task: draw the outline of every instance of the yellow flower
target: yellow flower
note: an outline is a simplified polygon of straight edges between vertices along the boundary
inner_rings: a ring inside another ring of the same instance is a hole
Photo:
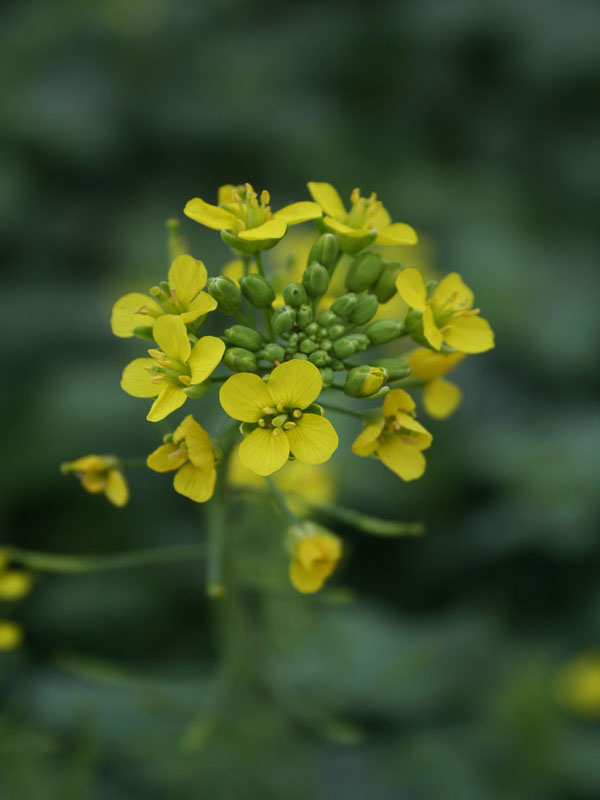
[[[202,337],[191,347],[184,320],[179,316],[165,315],[157,319],[154,325],[153,336],[160,349],[149,349],[150,358],[138,358],[128,364],[123,371],[121,386],[127,393],[135,397],[156,398],[146,418],[154,422],[161,420],[183,405],[188,396],[200,396],[209,389],[209,384],[200,387],[221,361],[225,346],[221,339],[211,336]]]
[[[179,315],[186,324],[193,322],[217,307],[217,302],[207,293],[202,291],[207,283],[207,272],[203,263],[188,255],[180,255],[171,265],[168,275],[169,292],[160,287],[154,287],[151,291],[154,297],[140,293],[130,293],[120,298],[113,307],[111,321],[112,332],[117,336],[124,338],[133,336],[133,328],[140,326],[152,326],[157,318],[165,314]]]
[[[600,651],[595,650],[583,653],[575,658],[566,665],[559,675],[556,686],[558,698],[564,705],[582,716],[595,717],[600,716]]]
[[[75,473],[85,490],[93,494],[103,492],[109,501],[115,505],[121,507],[125,505],[129,498],[129,489],[123,474],[119,468],[119,461],[115,456],[109,455],[103,456],[92,454],[61,465],[61,470],[63,474]]]
[[[301,515],[307,511],[304,500],[319,503],[327,503],[334,500],[336,493],[334,472],[326,465],[309,465],[296,460],[287,463],[277,474],[274,479],[279,489],[285,494],[289,493],[294,496],[286,498],[289,506],[296,514]],[[239,448],[236,448],[229,461],[227,479],[230,485],[237,487],[263,488],[265,484],[263,478],[243,465],[239,457]]]
[[[385,397],[381,418],[368,424],[354,442],[352,449],[355,454],[361,456],[377,455],[385,465],[405,481],[416,479],[424,473],[426,462],[421,451],[428,448],[432,441],[432,436],[413,416],[415,404],[409,394],[399,388],[389,392]]]
[[[351,209],[347,211],[337,191],[331,184],[323,182],[308,182],[308,188],[313,198],[323,210],[325,215],[321,224],[323,228],[337,235],[340,247],[344,252],[352,253],[362,249],[372,242],[381,245],[413,245],[417,243],[417,234],[411,226],[403,223],[392,223],[390,215],[374,193],[368,198],[361,197],[359,188],[354,189],[351,195]]]
[[[225,185],[219,188],[218,206],[209,204],[197,197],[187,202],[183,212],[193,220],[212,229],[226,232],[225,241],[243,252],[250,253],[272,247],[284,236],[289,226],[318,218],[322,215],[320,206],[309,201],[293,203],[273,213],[270,207],[270,195],[266,190],[262,192],[259,199],[251,184],[247,183],[242,186]]]
[[[209,435],[194,419],[192,415],[188,415],[177,428],[173,434],[172,440],[161,445],[147,458],[147,466],[157,472],[165,472],[177,470],[173,483],[175,490],[179,493],[196,502],[204,502],[210,499],[213,493],[216,479],[215,456]]]
[[[425,409],[430,416],[437,419],[443,419],[450,415],[457,408],[461,401],[462,395],[460,388],[453,383],[441,377],[455,368],[466,356],[462,353],[441,354],[425,348],[419,348],[410,354],[408,361],[412,371],[411,377],[425,382],[423,397],[423,402]]]
[[[225,382],[220,391],[220,401],[225,412],[235,419],[259,425],[243,440],[239,451],[240,459],[244,465],[259,475],[267,476],[281,468],[286,462],[291,452],[299,461],[309,464],[319,464],[328,460],[338,446],[338,437],[331,423],[319,414],[305,411],[318,397],[322,388],[322,377],[318,369],[311,362],[293,359],[274,368],[267,383],[257,375],[249,373],[239,373],[232,376]]]
[[[335,536],[324,529],[311,523],[305,523],[301,526],[295,526],[289,531],[295,539],[294,555],[290,564],[289,575],[292,585],[300,592],[304,594],[315,593],[320,589],[325,581],[332,573],[342,554],[342,548],[340,540]]]
[[[23,633],[21,627],[12,621],[4,620],[0,620],[0,652],[4,651],[8,651],[19,647],[23,639]]]
[[[13,601],[21,599],[27,595],[31,589],[33,581],[31,574],[22,570],[11,569],[0,573],[0,600]]]
[[[436,350],[440,350],[444,342],[456,350],[466,353],[477,353],[486,351],[494,347],[494,337],[492,329],[487,321],[478,316],[479,309],[472,309],[474,297],[472,292],[463,282],[458,273],[451,273],[442,279],[433,292],[432,296],[428,299],[426,285],[419,271],[413,268],[402,270],[395,283],[399,294],[411,308],[422,312],[422,325],[424,338]]]

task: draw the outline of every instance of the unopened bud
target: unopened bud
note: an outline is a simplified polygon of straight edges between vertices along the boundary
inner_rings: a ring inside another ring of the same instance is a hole
[[[273,312],[272,321],[272,326],[275,333],[280,336],[290,331],[296,323],[296,312],[290,305],[284,305]]]
[[[298,308],[307,302],[308,297],[305,289],[303,285],[299,283],[292,282],[285,287],[283,292],[283,296],[285,303],[295,308]]]
[[[309,360],[318,367],[324,367],[330,363],[331,358],[325,350],[320,349],[313,352],[309,355]]]
[[[397,293],[396,280],[402,269],[402,265],[398,263],[388,263],[384,268],[375,285],[373,290],[379,302],[383,304],[387,302]]]
[[[307,354],[311,354],[318,349],[318,345],[313,339],[309,338],[305,338],[300,345],[300,351]]]
[[[346,286],[351,292],[359,293],[368,289],[377,281],[383,269],[383,261],[378,254],[371,252],[367,252],[356,257],[350,267],[346,276]]]
[[[240,278],[240,285],[243,293],[252,304],[258,308],[269,308],[275,298],[275,292],[267,280],[260,275],[255,274],[251,274]]]
[[[224,332],[224,336],[229,344],[241,347],[254,352],[258,351],[261,347],[263,340],[262,335],[257,331],[247,326],[238,324],[227,328]]]
[[[239,309],[241,305],[241,294],[239,289],[232,279],[223,275],[210,278],[207,284],[207,289],[209,293],[216,301],[218,305],[218,310],[225,315],[235,314]]]
[[[307,266],[302,278],[302,283],[309,297],[314,298],[318,298],[325,294],[329,285],[329,272],[322,264],[315,262]]]
[[[254,353],[246,349],[239,347],[231,347],[225,351],[223,360],[226,366],[231,370],[235,372],[245,372],[258,373],[259,371],[257,364],[256,357]]]
[[[377,298],[374,294],[365,294],[359,298],[355,307],[349,316],[350,321],[354,324],[359,325],[364,324],[373,318],[379,308],[379,304]]]
[[[312,322],[314,317],[313,310],[311,305],[305,304],[298,309],[297,314],[297,322],[300,327],[304,329],[308,325]]]
[[[328,330],[328,339],[333,340],[340,338],[344,334],[345,330],[345,326],[340,324],[335,324],[330,326]]]
[[[336,236],[330,233],[325,233],[320,236],[313,245],[310,251],[307,263],[310,264],[316,262],[324,266],[330,273],[337,263],[339,252],[339,248]]]
[[[367,335],[363,333],[350,333],[347,338],[354,342],[355,346],[358,351],[363,351],[367,349],[370,345],[370,341]]]
[[[342,322],[341,318],[337,314],[330,310],[321,313],[317,316],[316,320],[319,325],[327,328],[330,325]]]
[[[334,377],[334,372],[331,368],[327,366],[327,367],[320,368],[320,372],[322,377],[323,383],[323,388],[327,388],[333,383]]]
[[[397,358],[383,358],[372,362],[373,366],[381,367],[388,372],[388,379],[391,381],[398,380],[407,376],[411,373],[411,367],[405,359],[399,357]]]
[[[348,293],[341,296],[332,303],[330,310],[341,317],[347,317],[356,305],[358,298],[354,293]]]
[[[262,358],[273,363],[277,361],[282,362],[285,357],[285,349],[281,345],[274,343],[269,343],[263,348],[262,353]]]
[[[303,360],[308,360],[308,356],[305,353],[299,352],[292,354],[292,359]]]
[[[354,367],[347,374],[344,390],[345,394],[356,397],[368,397],[375,394],[381,387],[388,377],[387,371],[384,368],[365,365]]]
[[[336,356],[340,359],[344,359],[349,357],[357,351],[358,347],[353,341],[346,336],[345,336],[333,342],[333,349]]]
[[[378,345],[386,343],[402,335],[406,332],[404,325],[400,321],[390,318],[373,321],[366,329],[366,333],[372,345]]]

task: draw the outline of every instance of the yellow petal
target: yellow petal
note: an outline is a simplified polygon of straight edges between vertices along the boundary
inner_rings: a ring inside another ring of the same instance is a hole
[[[22,570],[11,569],[0,573],[0,601],[15,601],[24,598],[31,590],[33,583],[33,578],[31,574]]]
[[[214,310],[217,306],[217,302],[212,296],[205,292],[200,292],[193,301],[189,304],[188,309],[180,315],[185,324],[195,321],[200,316]]]
[[[296,590],[303,594],[309,594],[317,592],[323,585],[325,578],[315,572],[308,569],[298,559],[294,559],[290,562],[289,575],[290,581]]]
[[[417,244],[418,240],[417,234],[413,228],[407,224],[403,223],[394,223],[378,231],[376,243],[382,245],[413,245]]]
[[[154,324],[153,335],[156,342],[164,353],[169,357],[182,363],[186,362],[190,354],[191,348],[185,324],[179,316],[169,314],[158,318]]]
[[[327,227],[340,234],[351,237],[356,238],[367,236],[372,232],[367,227],[359,228],[354,228],[330,216],[327,216],[323,219],[327,226]]]
[[[207,432],[197,423],[192,415],[188,415],[179,425],[174,434],[174,440],[176,443],[184,439],[188,449],[188,455],[190,460],[195,466],[205,468],[210,468],[214,467],[214,454],[211,439]]]
[[[368,424],[355,440],[352,446],[352,452],[357,455],[362,456],[370,456],[377,448],[377,441],[384,427],[384,420],[383,422]]]
[[[176,295],[177,299],[187,306],[193,299],[204,287],[207,281],[207,272],[203,262],[195,259],[189,255],[185,254],[179,256],[171,265],[168,275],[168,281],[170,288],[174,290]]]
[[[337,537],[327,533],[322,533],[308,536],[297,543],[295,556],[307,569],[319,571],[324,576],[331,574],[342,553],[341,542]]]
[[[210,228],[217,230],[228,230],[233,228],[236,219],[235,216],[228,211],[219,207],[207,203],[199,198],[194,198],[186,203],[184,210],[184,214],[193,220]]]
[[[0,652],[18,648],[23,639],[23,633],[21,627],[11,621],[5,620],[0,620]]]
[[[262,478],[250,470],[242,464],[239,458],[239,445],[233,452],[229,460],[227,475],[227,480],[230,485],[236,487],[263,487],[264,483]],[[287,472],[288,467],[284,467],[284,471]],[[286,489],[282,485],[281,489]],[[294,464],[298,462],[290,462]]]
[[[287,436],[281,431],[274,435],[272,429],[257,428],[244,439],[240,445],[239,454],[242,464],[257,474],[265,476],[272,474],[283,466],[287,461],[289,455],[290,447]]]
[[[396,415],[397,422],[400,423],[401,427],[418,435],[411,438],[410,442],[406,443],[420,450],[426,449],[431,445],[433,437],[431,433],[424,428],[412,415],[399,411]]]
[[[268,388],[275,405],[282,403],[284,408],[292,409],[296,408],[305,409],[316,400],[322,390],[322,377],[318,368],[310,362],[297,359],[293,359],[277,366],[270,375],[268,383]]]
[[[146,462],[147,466],[154,471],[161,473],[176,470],[188,460],[186,453],[179,453],[180,449],[179,445],[173,442],[169,442],[161,445],[147,457]],[[175,452],[179,454],[174,456]]]
[[[338,445],[338,436],[333,426],[329,420],[317,414],[305,413],[298,421],[295,427],[286,432],[288,437],[290,450],[299,461],[309,464],[321,464],[328,460],[335,451]]]
[[[164,313],[160,306],[149,296],[139,293],[130,293],[117,300],[112,309],[111,322],[111,328],[114,335],[123,338],[131,337],[133,328],[139,326],[153,325],[156,317]],[[143,313],[151,311],[155,313]]]
[[[213,336],[205,336],[200,338],[193,348],[187,362],[191,370],[191,376],[192,384],[202,383],[214,370],[221,360],[225,349],[225,343],[220,339]]]
[[[216,479],[216,471],[213,464],[205,467],[198,467],[191,464],[185,464],[175,475],[173,484],[176,491],[180,494],[196,502],[205,502],[211,498],[213,493]]]
[[[251,241],[264,241],[281,239],[285,234],[287,230],[287,224],[283,219],[274,217],[256,227],[241,231],[238,235],[240,239]]]
[[[235,202],[234,195],[235,190],[236,192],[236,187],[231,184],[227,184],[219,187],[218,192],[218,203],[230,203]]]
[[[250,373],[238,373],[229,377],[220,390],[219,397],[221,405],[227,414],[232,418],[248,422],[257,422],[259,418],[263,416],[265,407],[272,407],[273,400],[265,382],[257,375]]]
[[[426,348],[419,348],[411,353],[408,361],[411,368],[411,377],[420,380],[429,381],[442,376],[446,374],[457,366],[457,364],[465,358],[464,353],[459,353],[445,354],[437,353]]]
[[[87,455],[68,463],[62,465],[61,470],[64,474],[71,472],[92,473],[105,471],[108,467],[106,460],[101,456],[93,454],[94,455]]]
[[[322,217],[322,209],[320,205],[308,201],[292,203],[276,211],[273,216],[284,220],[289,225],[293,225]]]
[[[121,387],[124,391],[132,396],[145,398],[157,396],[160,393],[161,385],[150,382],[151,374],[146,368],[156,366],[156,361],[151,358],[138,358],[129,363],[125,368],[122,374]]]
[[[421,477],[425,470],[426,463],[425,459],[420,450],[406,444],[397,436],[389,437],[385,442],[381,442],[378,448],[378,454],[382,462],[391,470],[404,480],[409,481]]]
[[[386,417],[396,415],[399,411],[410,412],[415,408],[415,403],[412,397],[405,391],[401,389],[393,389],[385,397],[383,405],[383,413]]]
[[[473,304],[474,296],[472,290],[464,284],[459,274],[455,272],[447,275],[442,279],[434,291],[432,296],[432,300],[434,307],[440,307],[448,304],[449,308],[460,306],[466,309],[471,308]]]
[[[129,492],[128,485],[122,473],[118,470],[111,470],[108,475],[104,491],[107,498],[114,506],[122,507],[126,504],[129,498]]]
[[[331,184],[324,182],[309,182],[308,187],[309,191],[316,203],[318,203],[327,215],[341,220],[346,217],[346,210],[342,201],[337,191]]]
[[[494,347],[494,334],[488,322],[478,316],[460,316],[452,319],[444,329],[444,338],[450,346],[465,353],[479,353],[484,352]]]
[[[427,305],[423,313],[423,333],[425,338],[431,346],[438,350],[442,347],[444,337],[436,325],[431,307],[432,306]]]
[[[426,287],[420,272],[416,269],[412,268],[408,268],[400,272],[396,280],[396,287],[403,300],[412,308],[424,310],[426,306]]]
[[[447,417],[457,408],[461,401],[462,397],[462,393],[459,387],[455,384],[440,378],[434,380],[425,387],[423,398],[423,402],[425,409],[430,416],[437,419],[443,419]]]
[[[380,205],[379,209],[372,215],[368,219],[368,224],[370,228],[379,231],[381,231],[385,228],[389,227],[391,223],[391,218],[388,212],[383,205]],[[379,243],[379,236],[377,240]]]
[[[160,393],[153,404],[146,418],[148,421],[157,422],[163,419],[171,413],[181,407],[186,400],[187,396],[182,389],[170,383],[166,383],[161,386]]]

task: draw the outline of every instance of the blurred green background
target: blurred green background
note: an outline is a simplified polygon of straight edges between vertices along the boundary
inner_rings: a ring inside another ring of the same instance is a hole
[[[560,704],[555,686],[566,664],[598,643],[600,612],[598,345],[600,339],[598,247],[600,4],[583,0],[373,2],[369,3],[111,0],[95,2],[25,0],[4,7],[0,30],[2,65],[0,220],[4,269],[0,298],[3,341],[2,539],[7,543],[51,552],[102,553],[204,539],[203,511],[174,493],[167,478],[140,470],[129,474],[133,499],[120,511],[59,475],[58,464],[87,452],[145,455],[156,443],[156,430],[142,418],[147,406],[119,390],[121,367],[140,352],[140,343],[113,339],[109,326],[110,306],[125,291],[146,290],[167,270],[164,225],[192,197],[215,198],[218,184],[247,180],[270,189],[275,207],[307,197],[306,180],[331,180],[346,197],[354,186],[377,191],[395,219],[409,222],[433,241],[440,272],[460,271],[497,334],[496,350],[468,360],[456,375],[466,396],[460,411],[446,422],[428,424],[436,439],[423,480],[402,485],[380,465],[345,455],[357,426],[342,421],[344,443],[336,457],[342,502],[383,516],[426,520],[429,534],[419,540],[379,540],[341,529],[350,553],[334,583],[351,591],[301,599],[285,584],[243,594],[244,619],[233,618],[248,638],[244,659],[253,659],[260,680],[222,676],[219,612],[204,598],[201,562],[81,576],[41,575],[31,596],[13,611],[27,632],[21,652],[0,655],[0,796],[9,800],[120,800],[276,798],[330,800],[593,800],[600,796],[599,719]],[[278,537],[276,516],[255,508],[238,522],[239,541],[254,555],[247,574],[271,573],[261,557]],[[186,220],[183,232],[214,275],[230,256],[218,236]],[[273,575],[286,570],[273,554]]]

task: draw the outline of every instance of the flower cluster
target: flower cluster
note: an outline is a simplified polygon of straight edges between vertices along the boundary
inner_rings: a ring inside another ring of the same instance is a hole
[[[395,222],[375,194],[365,197],[355,188],[347,207],[330,183],[308,183],[311,200],[302,200],[272,211],[269,192],[256,193],[250,184],[221,186],[216,205],[195,197],[184,206],[186,217],[217,232],[234,253],[235,261],[209,274],[203,262],[184,250],[178,237],[166,280],[158,281],[146,292],[128,293],[114,304],[111,323],[114,335],[151,341],[148,352],[126,365],[120,386],[131,396],[153,400],[145,418],[154,423],[171,416],[186,402],[213,393],[243,439],[235,453],[243,469],[262,478],[274,475],[291,460],[310,466],[326,463],[338,448],[338,436],[329,415],[339,413],[362,419],[364,427],[350,448],[354,455],[376,459],[406,482],[421,477],[426,467],[424,451],[432,445],[432,435],[416,417],[416,403],[409,391],[420,390],[425,411],[436,420],[446,417],[460,404],[461,390],[444,377],[469,354],[481,353],[494,347],[493,331],[474,305],[473,293],[454,271],[438,281],[425,279],[418,269],[385,257],[389,247],[417,244],[416,230],[404,223]],[[226,483],[234,440],[230,436],[212,437],[189,413],[147,458],[147,467],[157,472],[174,472],[174,490],[199,504],[211,500],[221,479]],[[290,579],[299,592],[317,591],[333,570],[342,553],[340,539],[310,521],[296,518],[292,509],[286,540],[291,556]],[[120,461],[116,457],[91,455],[63,465],[63,471],[75,473],[89,492],[103,492],[114,505],[125,505],[129,496]],[[314,232],[305,265],[293,269],[275,254],[265,270],[262,253],[278,246],[292,226],[310,222]],[[337,396],[344,400],[342,405],[329,402]],[[212,333],[200,335],[204,324]],[[364,400],[377,402],[365,408]]]

